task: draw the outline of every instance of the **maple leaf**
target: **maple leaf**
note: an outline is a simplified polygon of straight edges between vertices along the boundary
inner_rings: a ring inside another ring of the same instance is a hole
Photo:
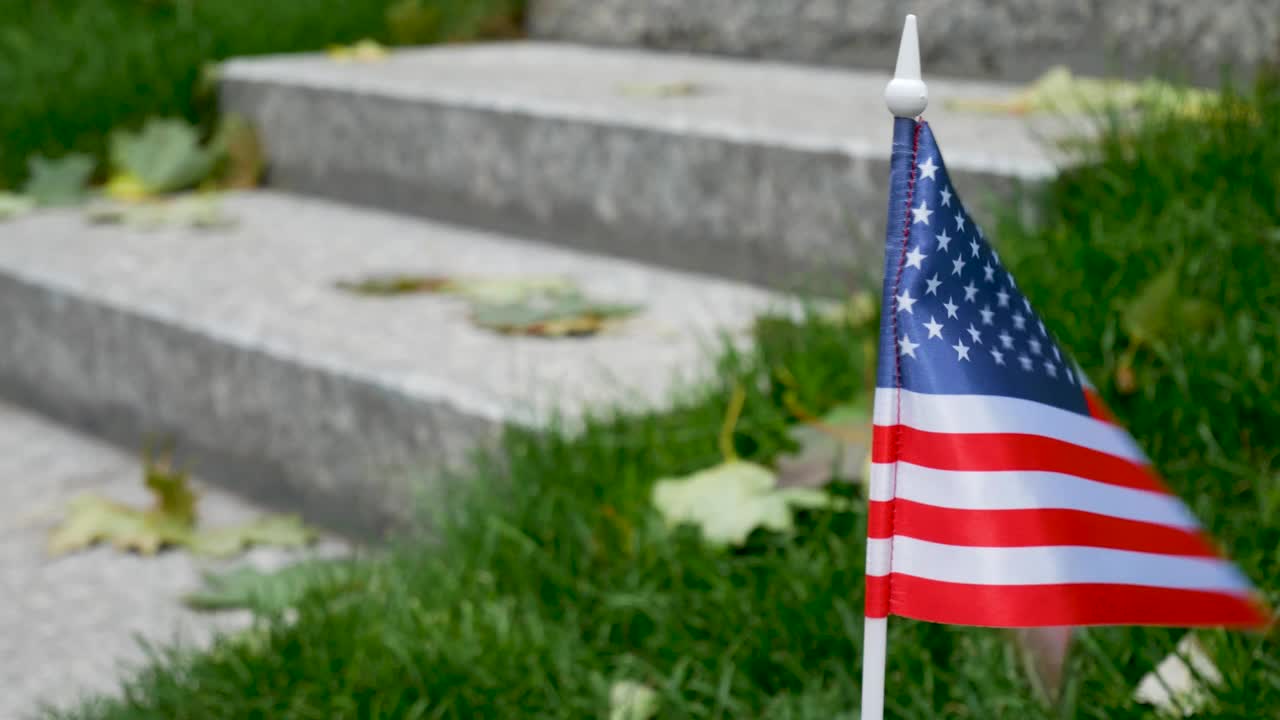
[[[196,129],[184,120],[175,118],[154,118],[147,121],[141,130],[136,132],[117,131],[112,134],[110,142],[110,157],[116,175],[108,183],[106,192],[122,199],[138,199],[189,188],[210,176],[218,161],[218,154],[215,149],[202,146]]]
[[[618,322],[640,312],[640,306],[595,301],[576,293],[536,293],[516,302],[494,303],[480,302],[473,306],[471,316],[475,324],[502,334],[547,337],[588,336],[597,334]]]
[[[41,156],[35,156],[29,159],[29,177],[22,190],[22,194],[39,206],[61,206],[78,204],[86,197],[88,184],[96,165],[95,161],[90,156],[81,154],[71,154],[55,160],[48,159]]]
[[[304,547],[316,539],[316,531],[306,526],[297,515],[267,515],[246,524],[197,531],[190,536],[188,543],[192,551],[197,554],[218,557],[232,556],[251,546],[262,545],[290,548]]]
[[[225,610],[249,610],[260,615],[275,614],[296,606],[310,592],[317,587],[350,583],[354,576],[354,565],[347,559],[309,559],[272,571],[264,571],[249,567],[238,568],[222,573],[205,573],[204,588],[184,596],[184,602],[194,609],[210,611]]]

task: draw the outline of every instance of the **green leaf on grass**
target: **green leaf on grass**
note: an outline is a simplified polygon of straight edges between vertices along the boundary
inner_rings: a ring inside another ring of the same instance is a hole
[[[809,488],[778,488],[776,475],[767,468],[751,462],[732,460],[684,477],[660,479],[655,485],[652,496],[653,504],[670,527],[688,523],[698,527],[706,541],[715,544],[743,545],[754,530],[761,528],[781,533],[790,533],[794,528],[793,508],[826,508],[836,504],[826,492]]]
[[[112,134],[110,142],[111,163],[118,177],[129,181],[115,180],[117,184],[151,196],[190,188],[210,176],[218,161],[216,149],[203,147],[197,130],[184,120],[173,118],[160,119],[152,118],[137,132],[117,131]]]
[[[610,707],[609,720],[650,720],[657,715],[659,707],[659,695],[655,690],[646,685],[631,681],[620,681],[613,684],[610,690]]]
[[[1136,345],[1153,346],[1162,342],[1172,334],[1189,330],[1201,330],[1212,324],[1220,315],[1220,309],[1209,301],[1183,296],[1178,287],[1179,272],[1176,265],[1171,265],[1148,282],[1137,295],[1123,306],[1121,319],[1124,330]]]
[[[352,562],[344,559],[310,559],[273,571],[262,571],[247,566],[221,573],[205,573],[203,588],[184,597],[183,602],[194,609],[210,611],[229,610],[249,610],[260,615],[275,614],[296,606],[309,592],[318,587],[348,582],[354,575]]]
[[[92,157],[82,154],[71,154],[55,160],[51,160],[38,155],[29,159],[29,177],[21,193],[40,206],[62,206],[78,204],[85,199],[89,181],[94,171],[96,164]]]
[[[479,302],[473,306],[471,316],[475,324],[502,334],[547,337],[585,336],[594,335],[639,312],[641,308],[636,305],[607,303],[589,299],[579,293],[550,292],[532,294],[518,301],[498,303]]]
[[[777,461],[779,487],[820,488],[837,479],[859,479],[866,481],[866,466],[869,457],[872,429],[871,400],[868,396],[860,402],[838,406],[820,418],[793,426],[788,433],[799,448],[796,452],[783,455]]]
[[[1160,715],[1166,717],[1179,717],[1192,716],[1210,704],[1211,698],[1208,687],[1219,685],[1224,681],[1222,675],[1193,634],[1187,633],[1178,644],[1175,651],[1159,663],[1156,669],[1144,676],[1135,692],[1134,697],[1138,702],[1154,706]]]
[[[31,198],[21,195],[13,193],[0,191],[0,222],[18,218],[34,209],[35,203]]]

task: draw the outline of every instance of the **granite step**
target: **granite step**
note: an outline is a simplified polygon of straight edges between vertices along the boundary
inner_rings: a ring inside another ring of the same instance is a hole
[[[403,50],[378,63],[337,63],[320,54],[233,60],[222,69],[223,107],[248,115],[262,131],[270,165],[270,183],[284,189],[518,234],[556,244],[778,288],[834,291],[878,281],[891,141],[891,119],[881,98],[893,55],[885,54],[882,72],[861,72],[629,50],[521,42]],[[977,212],[985,196],[1006,198],[1013,187],[1051,177],[1060,163],[1045,138],[1065,131],[1062,124],[948,110],[948,98],[1001,98],[1014,91],[1010,86],[931,78],[930,118],[947,154],[948,168]]]
[[[259,547],[230,560],[199,559],[178,550],[146,558],[101,546],[57,558],[47,552],[48,537],[64,517],[70,502],[86,493],[141,507],[152,501],[142,484],[143,469],[137,452],[128,453],[9,405],[0,403],[0,566],[0,587],[6,591],[0,612],[0,719],[36,718],[39,705],[68,711],[92,694],[119,694],[121,680],[149,659],[143,642],[166,646],[176,642],[187,648],[206,646],[218,632],[234,632],[250,625],[248,612],[197,613],[184,606],[182,596],[201,588],[201,573],[245,565],[271,570],[305,557],[338,555],[350,550],[346,542],[326,537],[314,549],[298,550]],[[199,522],[214,528],[253,520],[262,511],[238,497],[197,481]]]
[[[834,66],[883,68],[896,50],[905,13],[918,13],[925,75],[942,74],[1017,81],[1028,81],[1055,65],[1065,65],[1080,73],[1141,77],[1158,71],[1216,86],[1225,65],[1246,76],[1280,54],[1280,17],[1272,0],[1226,0],[1209,4],[1200,0],[1128,0],[1121,2],[1038,0],[776,0],[531,0],[528,25],[535,38],[775,59]]]
[[[147,440],[168,439],[204,478],[269,506],[295,510],[339,531],[368,537],[401,520],[444,477],[438,470],[462,463],[509,421],[535,426],[559,410],[568,423],[585,407],[662,407],[682,387],[711,369],[708,360],[726,338],[741,340],[756,313],[780,303],[779,296],[748,286],[406,217],[272,192],[253,192],[226,197],[225,210],[239,225],[224,231],[90,226],[78,211],[43,211],[0,226],[0,395],[135,450]],[[613,332],[588,339],[552,339],[504,337],[472,325],[465,302],[444,296],[362,297],[334,289],[336,280],[391,271],[459,275],[561,275],[605,299],[643,303],[646,311]]]

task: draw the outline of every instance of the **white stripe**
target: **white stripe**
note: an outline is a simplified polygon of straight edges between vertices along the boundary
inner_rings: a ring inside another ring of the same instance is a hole
[[[867,542],[866,575],[871,576],[884,576],[889,574],[892,563],[892,541],[888,539],[875,539],[869,538]]]
[[[884,426],[894,425],[893,417],[901,417],[901,424],[924,431],[942,433],[1013,433],[1037,435],[1060,440],[1144,464],[1149,462],[1127,432],[1117,426],[1086,416],[1030,400],[996,396],[974,395],[937,395],[881,387],[875,391],[874,424]]]
[[[892,559],[894,572],[938,581],[982,585],[1036,585],[1078,583],[1129,584],[1156,587],[1245,593],[1251,589],[1249,583],[1230,562],[1215,558],[1182,557],[1102,548],[1066,546],[1014,547],[963,547],[929,542],[907,537],[894,537]]]
[[[869,501],[886,502],[895,498],[894,464],[889,463],[873,463],[871,467],[868,497]]]
[[[1034,471],[945,471],[899,462],[897,466],[894,494],[897,498],[939,507],[971,510],[1070,509],[1118,518],[1158,524],[1192,530],[1199,528],[1199,524],[1185,505],[1176,497],[1156,492],[1116,486],[1064,474]],[[892,475],[894,465],[877,463],[872,466],[873,489],[876,475]],[[872,501],[893,499],[873,496]]]

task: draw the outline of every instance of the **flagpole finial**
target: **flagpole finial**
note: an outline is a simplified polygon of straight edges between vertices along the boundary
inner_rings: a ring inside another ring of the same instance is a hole
[[[905,20],[894,76],[885,89],[886,104],[893,115],[897,117],[914,118],[923,113],[928,103],[927,87],[922,79],[916,15],[908,14]]]

